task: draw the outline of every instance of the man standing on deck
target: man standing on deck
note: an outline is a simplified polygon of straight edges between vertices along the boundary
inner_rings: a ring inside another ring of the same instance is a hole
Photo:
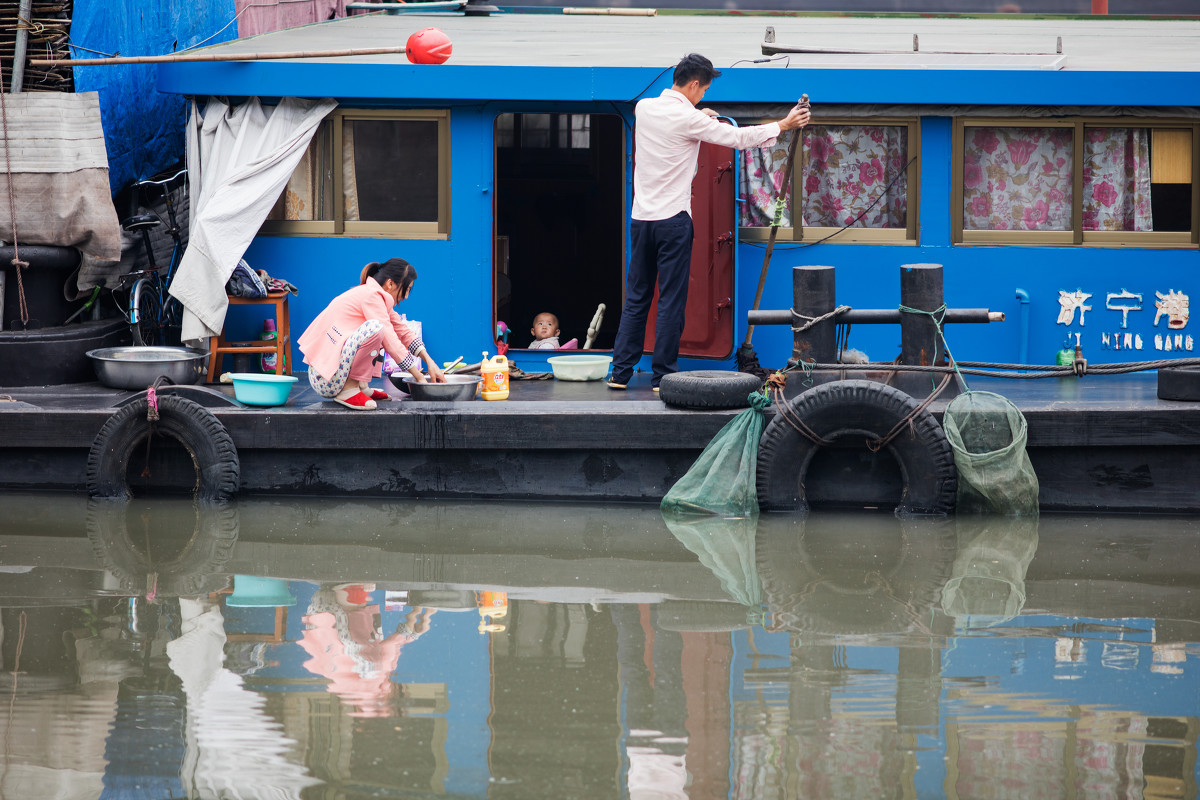
[[[719,122],[713,110],[696,108],[714,79],[721,74],[707,58],[695,53],[685,56],[674,69],[673,86],[658,97],[640,100],[635,107],[635,148],[634,193],[630,238],[631,256],[625,287],[626,297],[614,347],[612,367],[607,386],[624,390],[643,351],[646,321],[657,280],[659,297],[653,358],[652,386],[655,392],[663,375],[678,371],[678,356],[687,296],[693,235],[690,200],[700,141],[740,149],[772,145],[781,132],[807,126],[811,114],[807,107],[796,106],[783,120],[739,129]]]

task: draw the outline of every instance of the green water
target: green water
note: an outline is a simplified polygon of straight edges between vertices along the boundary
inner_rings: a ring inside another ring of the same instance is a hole
[[[836,514],[732,520],[666,520],[655,508],[528,504],[275,500],[200,511],[184,500],[104,504],[61,495],[0,495],[0,690],[4,692],[0,798],[903,798],[1196,798],[1200,691],[1200,519],[1044,516],[1039,520],[897,520],[888,515]]]

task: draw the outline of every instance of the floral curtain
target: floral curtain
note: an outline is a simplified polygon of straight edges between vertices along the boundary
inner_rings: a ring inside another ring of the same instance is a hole
[[[1073,129],[1061,127],[968,127],[965,132],[963,188],[964,230],[1035,231],[1067,231],[1072,229],[1072,200]]]
[[[739,193],[744,202],[740,203],[739,225],[743,227],[766,227],[772,225],[775,213],[775,202],[783,183],[788,151],[794,131],[788,131],[781,134],[774,145],[768,148],[750,148],[740,151],[741,163]],[[790,182],[785,188],[784,200],[785,204],[779,223],[782,227],[791,227],[791,187]]]
[[[1150,151],[1150,131],[1146,128],[1085,128],[1084,141],[1082,224],[1085,231],[1152,231]]]
[[[804,128],[797,168],[801,169],[802,202],[802,224],[815,227],[901,228],[907,226],[907,183],[908,131],[906,126],[852,125],[815,125]],[[742,152],[741,193],[746,202],[742,204],[741,226],[771,226],[792,132],[787,132],[769,149],[750,149]],[[779,224],[785,227],[793,225],[791,186],[785,195],[786,205]]]
[[[280,196],[267,217],[267,221],[304,221],[327,220],[332,218],[331,210],[324,194],[327,181],[322,176],[326,168],[328,141],[331,135],[331,121],[325,120],[321,124]]]

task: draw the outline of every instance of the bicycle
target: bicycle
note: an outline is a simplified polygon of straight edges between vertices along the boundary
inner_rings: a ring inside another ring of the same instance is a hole
[[[186,184],[187,169],[185,168],[162,180],[141,179],[132,184],[134,209],[138,207],[139,195],[144,188],[157,187],[162,194],[168,219],[164,221],[159,214],[152,212],[132,216],[122,221],[122,228],[127,231],[140,233],[147,262],[146,268],[128,273],[124,279],[133,279],[126,315],[130,326],[134,344],[140,346],[154,346],[166,343],[166,329],[181,327],[183,309],[179,301],[168,294],[167,290],[181,259],[183,250],[181,232],[169,185],[182,176]],[[165,223],[174,243],[171,257],[164,276],[156,261],[149,232]]]

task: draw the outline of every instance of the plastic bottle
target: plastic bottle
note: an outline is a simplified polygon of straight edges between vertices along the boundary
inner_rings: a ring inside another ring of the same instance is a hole
[[[509,395],[509,381],[508,362],[506,356],[498,355],[489,359],[487,351],[483,351],[483,358],[480,368],[482,379],[481,397],[485,400],[506,400]]]
[[[260,365],[262,373],[275,373],[277,368],[277,354],[273,352],[261,354]],[[277,334],[275,320],[269,318],[264,321],[264,329],[260,337],[263,342],[272,341],[277,338]]]
[[[1061,348],[1056,354],[1055,364],[1059,366],[1071,366],[1075,358],[1075,352],[1071,344],[1069,335]]]

